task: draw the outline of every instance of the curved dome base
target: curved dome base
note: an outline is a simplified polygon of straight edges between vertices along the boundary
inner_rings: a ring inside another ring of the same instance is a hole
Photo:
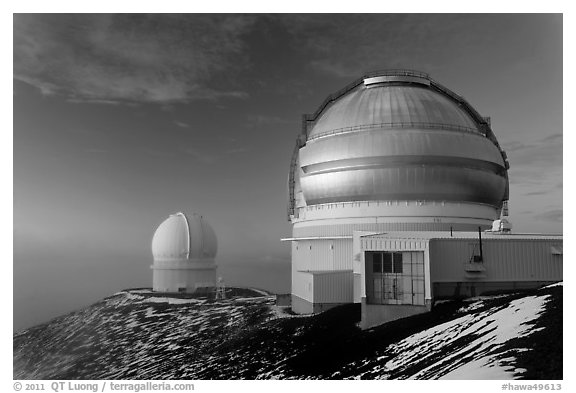
[[[361,202],[345,202],[299,207],[292,219],[294,236],[351,236],[354,230],[399,231],[443,231],[452,229],[458,231],[477,230],[478,226],[487,229],[491,227],[492,223],[499,215],[499,210],[490,205],[469,203],[422,201],[365,201]]]
[[[210,288],[216,287],[216,265],[213,260],[196,261],[180,260],[175,260],[171,261],[157,261],[150,267],[153,271],[153,290],[157,292],[184,293],[192,293]]]

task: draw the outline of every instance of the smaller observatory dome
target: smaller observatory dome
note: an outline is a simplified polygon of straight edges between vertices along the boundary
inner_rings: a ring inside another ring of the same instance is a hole
[[[217,251],[217,241],[215,233],[211,227],[202,216],[194,213],[188,216],[181,212],[173,214],[160,225],[153,236],[152,245],[152,252],[155,261],[186,260],[199,260],[214,259]]]

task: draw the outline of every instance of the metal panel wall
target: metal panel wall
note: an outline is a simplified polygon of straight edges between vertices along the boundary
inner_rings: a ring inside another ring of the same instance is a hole
[[[302,240],[292,242],[292,293],[302,298],[315,303],[327,302],[331,303],[352,302],[353,279],[352,275],[353,261],[351,239],[336,239],[334,240]],[[315,272],[318,271],[332,271],[336,273],[318,275],[316,280],[320,283],[317,292],[313,292],[312,274],[307,272]],[[346,269],[348,272],[338,272]],[[320,296],[321,301],[315,296]],[[330,278],[323,276],[331,276],[335,276]]]
[[[483,266],[486,270],[482,278],[475,278],[466,273],[465,268],[469,262],[475,247],[478,254],[478,239],[431,239],[430,244],[431,278],[432,282],[489,281],[558,281],[563,279],[563,255],[553,255],[551,247],[555,245],[561,245],[563,241],[555,239],[524,239],[483,239]]]
[[[296,242],[292,242],[292,251],[291,278],[292,286],[291,293],[300,297],[301,298],[311,301],[312,297],[311,280],[308,275],[300,272],[301,271],[310,270],[310,255],[308,251],[310,241],[298,241]]]
[[[349,272],[339,272],[318,274],[314,274],[314,281],[313,285],[314,297],[314,303],[353,303],[353,274],[350,270]]]
[[[334,242],[330,240],[314,240],[309,242],[309,247],[305,251],[310,253],[310,266],[309,270],[317,271],[318,270],[334,270]]]
[[[352,239],[344,239],[320,240],[304,240],[294,241],[292,247],[292,265],[294,270],[299,271],[352,270]]]
[[[193,292],[200,287],[216,287],[216,271],[215,267],[210,269],[154,269],[153,274],[153,290],[161,292],[178,292],[180,288],[186,288],[186,292]]]
[[[297,241],[292,243],[292,269],[295,271],[304,271],[311,270],[311,266],[310,261],[311,256],[310,253],[311,241]]]
[[[333,240],[334,250],[334,270],[353,270],[353,243],[352,239],[344,239],[340,240]]]
[[[297,296],[310,302],[314,302],[314,288],[313,277],[310,273],[298,272],[293,272],[292,289],[292,294]]]

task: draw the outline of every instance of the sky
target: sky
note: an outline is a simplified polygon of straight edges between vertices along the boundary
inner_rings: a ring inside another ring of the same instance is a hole
[[[290,235],[290,226],[286,218],[288,169],[295,139],[300,131],[302,114],[314,112],[326,97],[369,71],[390,68],[407,68],[428,72],[432,78],[461,95],[484,116],[490,116],[493,130],[510,161],[510,217],[516,232],[562,233],[562,207],[562,128],[562,16],[557,14],[254,14],[116,14],[15,14],[13,18],[13,273],[14,330],[22,329],[94,302],[124,288],[151,286],[151,238],[157,226],[170,214],[180,211],[201,213],[213,227],[219,239],[217,265],[227,284],[259,287],[281,293],[290,292],[290,249],[279,239]]]

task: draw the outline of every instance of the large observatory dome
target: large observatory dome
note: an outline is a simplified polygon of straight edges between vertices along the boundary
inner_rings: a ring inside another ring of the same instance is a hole
[[[362,302],[363,312],[370,299],[361,297],[371,288],[385,304],[422,305],[430,301],[430,282],[416,277],[427,272],[422,243],[412,244],[418,251],[402,252],[377,252],[373,250],[403,250],[404,241],[372,240],[362,253],[358,236],[391,232],[407,232],[438,231],[448,233],[489,229],[498,217],[508,196],[508,162],[492,131],[489,118],[482,117],[466,100],[430,78],[427,74],[405,70],[386,70],[365,75],[327,98],[313,114],[304,116],[290,165],[288,218],[293,224],[292,237],[284,240],[291,242],[292,268],[292,308],[297,314],[322,311],[337,304]],[[469,272],[453,271],[453,282]],[[390,314],[407,312],[397,308]],[[475,252],[473,247],[468,249],[471,256]]]
[[[290,176],[290,215],[298,207],[343,202],[374,201],[429,201],[484,204],[499,210],[508,196],[507,160],[490,127],[489,120],[480,116],[464,99],[431,79],[426,74],[410,71],[390,70],[367,75],[329,97],[314,114],[305,116],[303,131],[293,158]]]
[[[217,240],[214,231],[202,216],[194,213],[188,216],[180,212],[172,215],[161,224],[156,231],[153,237],[152,244],[152,250],[153,256],[155,261],[170,260],[201,260],[212,259],[216,256],[217,248]]]

